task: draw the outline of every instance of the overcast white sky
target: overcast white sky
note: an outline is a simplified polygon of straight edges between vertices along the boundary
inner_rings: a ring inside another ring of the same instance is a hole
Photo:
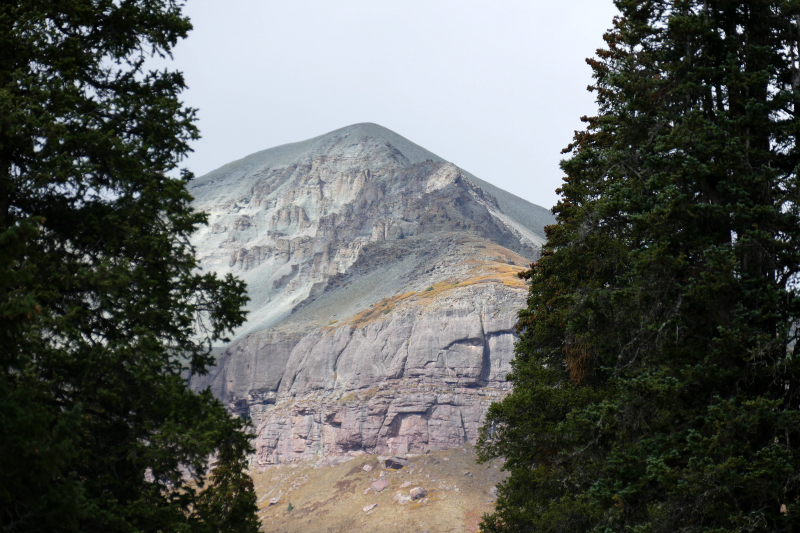
[[[616,13],[612,0],[236,0],[189,0],[185,12],[194,23],[194,32],[177,46],[171,67],[184,71],[189,90],[183,96],[188,105],[199,108],[199,125],[203,138],[193,145],[195,151],[185,163],[198,176],[251,153],[282,144],[304,140],[357,122],[374,122],[388,128],[487,181],[545,208],[556,203],[555,189],[561,184],[560,150],[570,142],[574,130],[582,128],[578,117],[595,112],[594,97],[584,89],[593,80],[584,60],[603,44],[602,37]]]

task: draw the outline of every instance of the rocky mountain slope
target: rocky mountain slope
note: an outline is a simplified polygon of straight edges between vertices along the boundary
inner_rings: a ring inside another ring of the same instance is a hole
[[[544,239],[543,226],[553,222],[549,211],[508,194],[386,129],[374,124],[358,124],[303,142],[265,150],[200,177],[190,185],[196,207],[210,213],[210,224],[195,235],[193,240],[204,268],[223,273],[232,272],[246,281],[251,299],[248,321],[229,346],[218,348],[218,365],[207,375],[192,378],[193,388],[208,387],[235,410],[255,421],[258,464],[267,465],[321,457],[344,457],[362,453],[398,454],[448,449],[474,440],[488,404],[508,391],[505,379],[513,349],[516,312],[524,304],[525,284],[515,276],[535,258]]]

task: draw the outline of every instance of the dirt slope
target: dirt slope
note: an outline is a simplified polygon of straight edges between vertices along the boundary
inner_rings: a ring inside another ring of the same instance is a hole
[[[317,463],[293,464],[269,468],[253,475],[259,499],[259,515],[263,524],[263,531],[276,533],[345,532],[407,533],[412,532],[477,532],[482,514],[492,511],[494,499],[491,489],[505,477],[497,462],[477,465],[475,451],[469,445],[464,447],[407,458],[410,464],[399,470],[386,469],[378,456],[365,455],[336,466],[321,466]],[[422,487],[429,492],[426,497],[403,505],[394,500],[398,493],[407,496],[414,487]],[[390,484],[379,493],[370,489],[372,482],[384,480]],[[365,512],[363,508],[377,503],[374,509]],[[280,497],[278,503],[270,504],[270,500]],[[373,468],[368,472],[363,469],[366,464]]]

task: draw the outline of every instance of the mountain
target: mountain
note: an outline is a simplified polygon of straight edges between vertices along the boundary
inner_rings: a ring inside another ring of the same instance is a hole
[[[393,132],[376,124],[356,124],[309,140],[268,149],[229,164],[190,183],[195,206],[209,213],[209,225],[192,238],[203,267],[221,274],[232,272],[246,281],[251,299],[248,320],[230,345],[217,348],[217,364],[208,375],[192,377],[192,387],[210,389],[236,412],[252,418],[256,429],[257,462],[266,465],[324,457],[333,461],[364,453],[397,454],[442,450],[474,440],[488,404],[509,391],[505,380],[513,350],[515,315],[525,302],[526,286],[516,275],[536,258],[545,239],[543,227],[554,222],[549,211],[498,189]]]

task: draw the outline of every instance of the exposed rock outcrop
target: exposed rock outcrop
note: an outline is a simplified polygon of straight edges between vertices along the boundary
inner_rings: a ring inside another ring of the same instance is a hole
[[[524,303],[526,285],[515,275],[525,269],[543,241],[543,225],[553,220],[545,210],[503,192],[387,130],[370,124],[352,126],[309,141],[260,152],[198,179],[191,187],[198,207],[210,213],[211,225],[193,238],[204,267],[222,273],[232,272],[247,281],[251,300],[249,321],[230,345],[219,349],[216,367],[206,376],[193,376],[192,387],[210,389],[236,412],[254,419],[258,463],[265,465],[312,458],[320,455],[339,456],[358,453],[401,454],[445,449],[474,440],[488,404],[506,393],[517,311]]]

